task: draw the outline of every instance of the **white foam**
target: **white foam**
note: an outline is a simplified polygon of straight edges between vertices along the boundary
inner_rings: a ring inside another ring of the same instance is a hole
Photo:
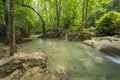
[[[120,64],[120,56],[113,56],[115,57],[110,56],[106,56],[109,60],[115,62],[115,63]]]

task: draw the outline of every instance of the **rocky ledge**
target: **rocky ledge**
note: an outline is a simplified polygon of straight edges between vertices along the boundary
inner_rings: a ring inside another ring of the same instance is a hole
[[[17,53],[13,56],[8,58],[6,57],[7,58],[2,58],[0,61],[0,80],[67,80],[67,75],[65,71],[51,71],[53,70],[49,71],[47,69],[47,58],[45,54],[41,52],[37,52],[32,54],[21,53]]]
[[[120,57],[120,37],[118,36],[107,37],[109,36],[105,37],[95,37],[90,40],[86,40],[82,42],[93,47],[103,52],[107,53],[111,55],[119,55]]]

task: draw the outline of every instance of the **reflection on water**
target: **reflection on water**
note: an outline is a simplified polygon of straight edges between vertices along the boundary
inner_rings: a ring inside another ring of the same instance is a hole
[[[48,58],[48,69],[60,70],[64,70],[67,71],[69,78],[69,80],[120,80],[120,75],[119,77],[120,71],[120,64],[118,64],[113,61],[111,61],[111,59],[106,57],[104,54],[97,51],[86,45],[79,42],[70,42],[54,40],[49,40],[45,39],[43,40],[39,39],[35,39],[35,40],[29,43],[21,44],[20,46],[22,47],[18,50],[25,52],[30,53],[41,51],[43,51],[47,54]]]

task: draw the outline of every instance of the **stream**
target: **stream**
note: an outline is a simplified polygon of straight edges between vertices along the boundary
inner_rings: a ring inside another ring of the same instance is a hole
[[[42,51],[47,55],[48,59],[48,64],[47,62],[48,68],[48,70],[63,70],[67,72],[69,80],[120,80],[120,57],[112,57],[96,50],[80,42],[72,42],[59,40],[45,39],[35,39],[31,42],[25,43],[24,44],[20,44],[19,47],[18,51],[28,53],[33,53],[37,52]]]

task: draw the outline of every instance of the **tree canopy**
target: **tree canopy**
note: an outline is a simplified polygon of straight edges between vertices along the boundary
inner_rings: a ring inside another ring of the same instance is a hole
[[[120,5],[120,1],[118,0],[81,0],[14,0],[14,22],[16,27],[26,28],[26,27],[30,29],[30,33],[33,34],[43,33],[44,34],[50,30],[52,30],[52,31],[60,29],[61,30],[70,30],[74,31],[82,29],[80,28],[82,27],[95,27],[96,25],[96,20],[98,19],[104,14],[110,11],[118,11],[119,13],[120,9],[119,7]],[[6,8],[4,2],[8,0],[3,0],[1,1],[0,2],[0,23],[2,24],[6,24],[5,19],[5,12]]]

